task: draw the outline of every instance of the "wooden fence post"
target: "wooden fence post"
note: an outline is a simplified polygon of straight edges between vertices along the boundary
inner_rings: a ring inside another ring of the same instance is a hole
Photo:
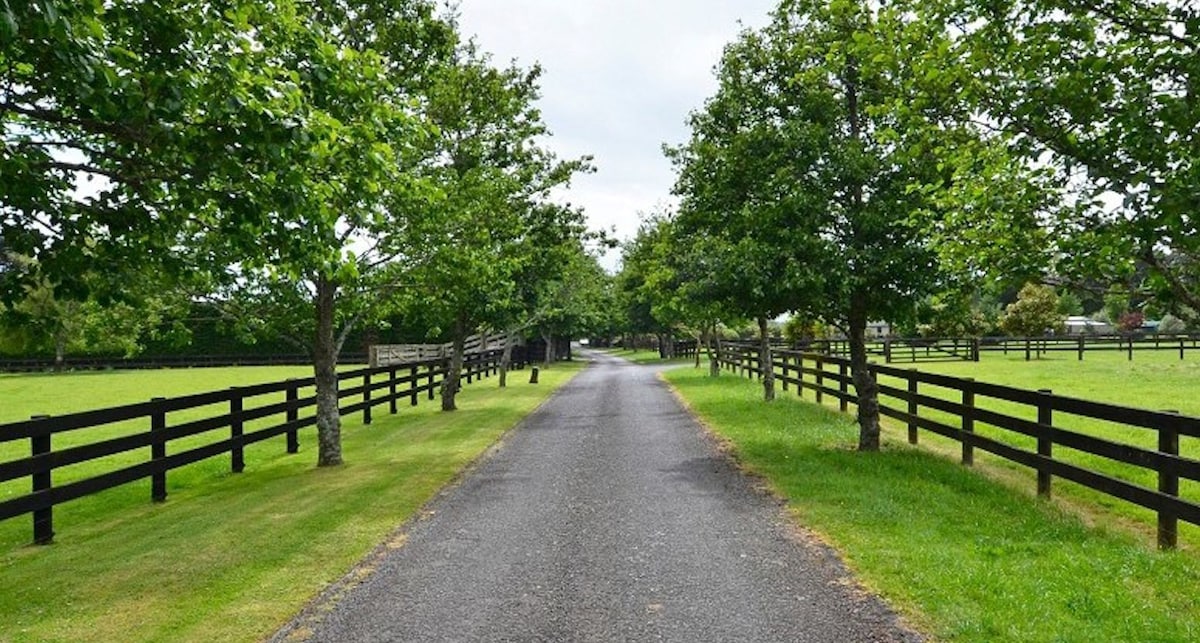
[[[244,427],[241,416],[243,409],[243,398],[238,392],[237,387],[232,387],[234,394],[230,401],[231,469],[233,473],[242,473],[244,469],[244,454],[242,442]]]
[[[1132,334],[1128,337],[1128,345],[1127,349],[1128,361],[1132,361],[1133,359],[1134,340]]]
[[[1025,361],[1031,361],[1031,339],[1027,338],[1025,340]]]
[[[48,545],[53,543],[54,532],[53,527],[53,505],[44,508],[35,510],[32,517],[33,525],[33,541],[35,545]],[[51,445],[52,435],[48,432],[44,435],[37,435],[31,436],[31,457],[48,456],[51,452]],[[48,468],[44,471],[35,472],[32,477],[32,492],[36,493],[50,490],[52,486],[52,470]],[[48,419],[48,415],[37,415],[30,418],[36,420]]]
[[[428,365],[427,379],[428,377],[428,386],[427,396],[430,401],[435,400],[435,392],[434,387],[436,365],[431,362]]]
[[[804,392],[804,358],[803,354],[798,355],[797,368],[797,373],[798,383],[797,388],[798,396],[803,400]]]
[[[848,411],[848,393],[849,389],[848,385],[847,376],[848,369],[845,363],[839,363],[839,410],[844,413]]]
[[[1077,347],[1078,357],[1078,361],[1083,361],[1084,357],[1085,347],[1085,341],[1082,335],[1077,338],[1078,345]]]
[[[286,391],[286,400],[288,404],[287,415],[287,422],[291,423],[298,421],[299,417],[298,400],[298,386],[293,380],[289,380],[289,385]],[[299,449],[298,429],[292,428],[287,433],[287,453],[292,454],[298,453]]]
[[[389,408],[390,414],[394,415],[398,413],[397,404],[397,368],[394,364],[389,367]]]
[[[890,338],[884,340],[884,351],[885,363],[889,364],[892,363],[892,342]]]
[[[824,379],[823,366],[823,360],[820,356],[815,359],[816,375],[816,403],[821,404],[823,400],[823,383]]]
[[[160,436],[166,427],[166,413],[161,407],[152,411],[150,428],[152,437],[151,448],[151,460],[162,462],[166,457],[166,440]],[[166,480],[166,470],[153,472],[151,479],[151,501],[157,503],[165,502],[167,497]],[[152,402],[161,402],[166,399],[162,397],[152,398]]]
[[[369,370],[363,376],[363,385],[362,400],[364,404],[363,413],[363,425],[370,425],[372,421],[371,386],[372,378]]]
[[[909,369],[909,374],[907,380],[907,389],[910,396],[907,407],[907,411],[910,416],[916,416],[918,413],[918,404],[916,398],[918,391],[918,381],[916,378],[916,369]],[[918,430],[918,425],[910,419],[907,427],[908,431],[908,442],[912,445],[917,445],[919,441]]]
[[[783,392],[788,392],[788,381],[790,366],[789,356],[785,353],[781,353],[780,356],[782,364],[782,374],[781,379]]]
[[[1178,519],[1174,512],[1169,510],[1159,510],[1157,520],[1157,535],[1158,547],[1164,550],[1175,549],[1177,545]],[[1158,429],[1158,451],[1165,454],[1174,455],[1179,455],[1179,433],[1175,426],[1165,426]],[[1177,497],[1179,493],[1179,478],[1177,474],[1166,472],[1160,469],[1158,473],[1158,488],[1159,492],[1170,496]],[[1166,413],[1177,414],[1178,411],[1171,410]]]
[[[980,338],[976,337],[972,339],[972,362],[980,362],[981,346],[981,342]]]
[[[418,391],[419,387],[418,374],[418,366],[410,366],[410,406],[418,406]]]
[[[973,455],[973,446],[969,442],[970,435],[974,433],[974,414],[975,394],[972,385],[974,380],[966,377],[964,387],[962,391],[962,429],[962,464],[966,466],[972,466],[974,462]]]
[[[1039,467],[1037,475],[1037,492],[1040,497],[1048,498],[1051,494],[1052,476],[1047,467]],[[1037,422],[1044,427],[1040,432],[1046,432],[1053,422],[1052,409],[1048,400],[1038,403],[1038,415]],[[1053,457],[1053,440],[1047,435],[1039,435],[1037,439],[1038,455],[1048,459]],[[1052,389],[1042,389],[1037,392],[1048,396],[1052,394]]]

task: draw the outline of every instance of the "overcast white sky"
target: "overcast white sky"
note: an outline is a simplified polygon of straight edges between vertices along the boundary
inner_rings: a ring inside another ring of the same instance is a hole
[[[584,208],[593,228],[616,228],[618,238],[630,238],[637,230],[639,213],[652,211],[659,203],[672,203],[673,168],[661,153],[662,143],[677,144],[688,139],[685,117],[716,89],[712,70],[725,46],[740,30],[739,21],[754,28],[763,25],[777,0],[459,0],[460,25],[465,36],[474,35],[481,49],[492,53],[498,65],[514,59],[524,67],[539,62],[543,67],[541,109],[553,136],[551,146],[563,159],[593,154],[597,173],[577,179],[565,199]],[[611,268],[615,259],[604,262]]]

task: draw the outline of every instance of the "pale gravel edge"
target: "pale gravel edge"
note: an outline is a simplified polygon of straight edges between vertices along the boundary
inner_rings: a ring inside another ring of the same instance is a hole
[[[311,640],[314,628],[337,606],[342,599],[376,572],[379,564],[391,553],[403,547],[413,526],[433,516],[432,508],[461,486],[462,482],[503,449],[509,436],[521,428],[548,403],[559,395],[564,388],[580,374],[593,367],[594,363],[589,361],[585,367],[580,369],[517,422],[508,428],[486,449],[463,467],[425,503],[341,577],[331,582],[270,636],[261,640],[267,643],[302,643]]]

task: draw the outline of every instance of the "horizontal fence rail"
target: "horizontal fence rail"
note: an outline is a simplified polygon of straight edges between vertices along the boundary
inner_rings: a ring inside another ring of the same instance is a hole
[[[151,356],[130,358],[112,357],[67,357],[61,363],[49,358],[19,359],[0,359],[0,372],[36,372],[56,369],[71,370],[131,370],[169,368],[251,366],[271,366],[312,365],[313,357],[305,355],[262,355],[258,356],[218,355],[211,356],[197,355]],[[367,364],[367,355],[352,355],[342,356],[339,361],[345,364]]]
[[[66,502],[147,478],[151,479],[151,500],[161,502],[167,498],[167,473],[173,469],[229,453],[231,471],[238,474],[245,469],[244,450],[246,446],[284,435],[286,453],[299,452],[299,430],[315,425],[315,379],[310,377],[170,398],[156,398],[146,402],[50,417],[38,416],[25,421],[0,425],[0,449],[13,453],[12,444],[27,440],[30,456],[0,461],[0,490],[7,483],[28,477],[32,491],[22,495],[0,494],[0,521],[32,513],[35,543],[44,544],[53,541],[53,507]],[[416,406],[422,394],[432,401],[447,372],[446,360],[431,360],[337,373],[340,414],[362,413],[363,424],[370,425],[374,408],[386,404],[394,415],[401,400]],[[127,458],[110,470],[55,485],[54,471],[82,463],[141,452],[146,458]],[[491,350],[465,355],[461,380],[469,383],[499,372],[502,350]],[[119,423],[133,423],[134,429],[87,442],[87,432]],[[221,431],[216,441],[173,448],[180,440]],[[191,412],[186,421],[171,422],[172,414]],[[55,449],[55,438],[70,444]],[[223,412],[210,414],[214,405]],[[260,420],[252,430],[246,425]]]
[[[1176,352],[1182,361],[1188,353],[1200,350],[1200,335],[1194,334],[1169,335],[1162,334],[1103,335],[1082,334],[1076,335],[1033,337],[933,338],[884,337],[867,340],[867,353],[887,363],[913,363],[943,361],[979,361],[981,353],[1023,354],[1027,361],[1049,353],[1072,353],[1082,362],[1088,353],[1118,352],[1126,354],[1128,360],[1133,360],[1136,352]],[[792,349],[844,357],[849,356],[849,341],[844,339],[816,339],[801,341],[791,346],[779,344],[780,349]]]
[[[1200,417],[1184,416],[1172,411],[1152,411],[1056,395],[1049,391],[1035,391],[872,363],[869,368],[880,387],[880,413],[906,425],[910,444],[918,444],[922,429],[961,443],[961,462],[972,465],[976,448],[1036,471],[1038,495],[1050,496],[1053,478],[1060,478],[1156,512],[1159,547],[1174,548],[1177,544],[1178,520],[1200,526],[1200,505],[1195,497],[1182,497],[1180,480],[1200,481],[1200,461],[1181,453],[1181,438],[1200,439]],[[848,358],[790,350],[772,350],[772,367],[784,390],[793,385],[801,396],[809,390],[821,404],[825,395],[837,400],[842,412],[856,400]],[[753,378],[762,377],[760,352],[757,346],[723,344],[716,355],[723,368]],[[1146,434],[1150,446],[1121,441],[1070,427],[1082,420],[1099,420]],[[1188,488],[1193,494],[1199,487],[1193,485]]]

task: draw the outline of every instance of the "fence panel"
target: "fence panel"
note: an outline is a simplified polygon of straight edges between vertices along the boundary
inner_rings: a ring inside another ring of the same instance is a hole
[[[0,425],[0,444],[24,440],[30,441],[30,456],[0,462],[0,483],[30,478],[30,492],[0,502],[0,520],[32,513],[35,543],[47,544],[53,541],[53,510],[56,505],[146,478],[151,479],[151,498],[155,503],[167,500],[167,472],[183,466],[229,453],[231,470],[237,474],[245,470],[244,447],[285,434],[287,454],[299,452],[299,430],[316,425],[315,413],[301,415],[302,411],[317,406],[315,393],[303,397],[299,391],[316,386],[312,377],[215,391],[51,417],[38,415],[30,420]],[[394,366],[359,369],[338,374],[339,382],[357,382],[357,386],[339,387],[338,400],[357,399],[356,403],[339,406],[341,415],[362,411],[364,424],[370,424],[372,408],[388,403],[391,413],[397,413],[396,400],[408,397],[414,406],[420,393],[427,392],[431,400],[446,373],[443,359],[406,364],[402,370]],[[56,485],[53,481],[55,470],[115,456],[144,453],[147,458]],[[86,431],[130,422],[143,422],[141,430],[53,450],[54,435],[87,435]],[[487,349],[473,354],[463,371],[481,379],[498,370],[503,350]],[[225,405],[226,412],[172,424],[167,414],[201,409],[214,405]],[[226,436],[208,444],[171,449],[172,442],[228,429]],[[250,406],[246,401],[282,393],[285,400]],[[279,423],[251,429],[250,422],[279,418]],[[386,396],[373,394],[386,389]]]

